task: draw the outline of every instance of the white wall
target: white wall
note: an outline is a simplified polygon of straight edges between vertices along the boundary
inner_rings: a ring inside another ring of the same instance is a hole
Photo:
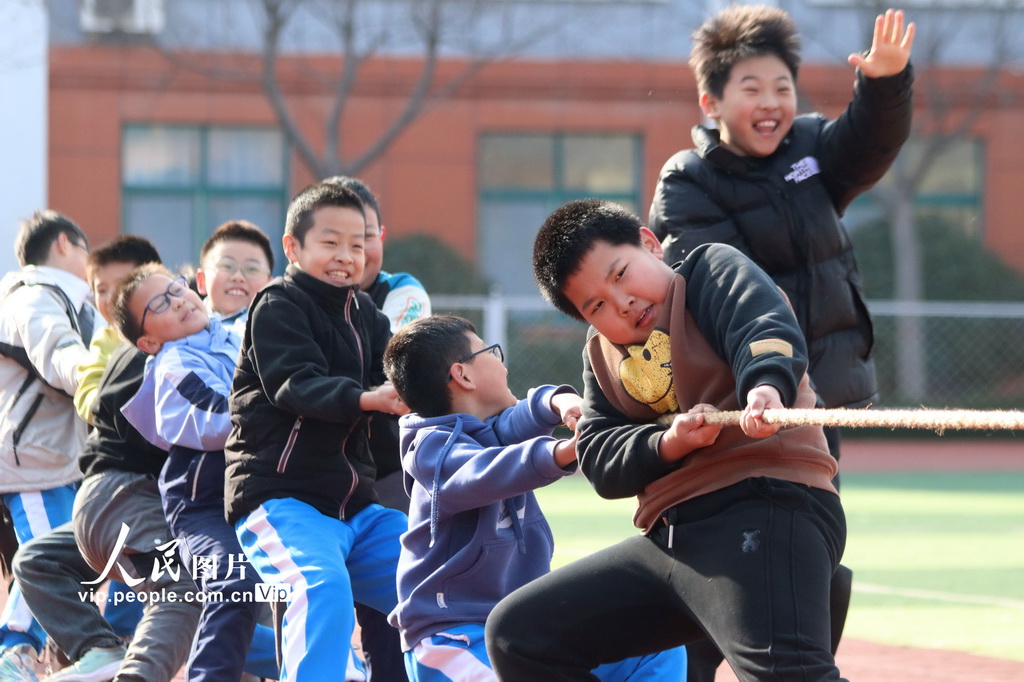
[[[47,204],[47,19],[41,3],[22,0],[4,0],[0,5],[0,151],[0,273],[16,268],[18,264],[12,249],[19,221]]]

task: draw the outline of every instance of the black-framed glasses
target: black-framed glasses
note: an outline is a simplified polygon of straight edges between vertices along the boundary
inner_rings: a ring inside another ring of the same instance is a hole
[[[251,280],[256,279],[267,274],[268,270],[264,265],[256,263],[250,263],[240,264],[234,261],[226,260],[215,264],[214,268],[220,273],[229,277],[233,277],[236,272],[241,271],[246,278]]]
[[[504,355],[500,344],[495,344],[471,353],[457,360],[458,363],[465,363],[477,356],[488,352],[498,358],[500,362],[504,363]],[[450,372],[445,383],[451,382],[452,378]]]
[[[160,314],[166,311],[170,308],[172,301],[172,297],[179,298],[183,296],[188,289],[187,281],[184,276],[180,276],[172,281],[164,292],[153,297],[147,304],[140,321],[139,330],[144,333],[144,327],[146,316],[149,312],[156,314]]]

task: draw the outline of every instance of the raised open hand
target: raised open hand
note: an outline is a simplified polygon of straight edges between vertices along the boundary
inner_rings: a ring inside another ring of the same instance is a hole
[[[869,78],[876,78],[896,75],[904,70],[909,60],[915,33],[915,24],[911,22],[904,27],[905,18],[902,10],[888,9],[884,14],[876,17],[872,45],[867,55],[851,54],[847,60],[850,64],[858,68]]]

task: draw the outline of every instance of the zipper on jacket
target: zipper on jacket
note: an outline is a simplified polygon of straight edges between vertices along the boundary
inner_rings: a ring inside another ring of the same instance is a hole
[[[38,409],[44,397],[44,393],[39,393],[36,397],[23,418],[14,431],[12,435],[12,449],[16,465],[20,467],[20,459],[17,453],[17,447],[23,434],[29,423]]]
[[[284,473],[299,433],[303,420],[303,416],[298,416],[292,428],[281,455],[279,461],[277,468],[277,473]]]
[[[351,499],[358,485],[358,474],[348,457],[346,452],[346,448],[348,439],[351,434],[351,428],[343,440],[341,446],[342,455],[350,471],[352,481],[350,487],[341,504],[339,510],[339,520],[346,520],[346,506]]]
[[[346,520],[346,506],[351,499],[356,489],[358,482],[358,475],[352,463],[349,461],[347,456],[345,456],[345,461],[349,468],[352,478],[352,482],[349,490],[341,505],[340,510],[339,517],[342,521]]]
[[[365,365],[363,355],[363,347],[359,333],[351,319],[351,306],[355,296],[355,291],[350,288],[344,310],[344,317],[355,339],[360,368],[359,375],[361,385],[365,379]],[[341,451],[346,463],[350,470],[352,481],[350,488],[343,500],[339,510],[339,520],[346,520],[346,506],[351,499],[358,485],[358,474],[348,457],[346,450],[348,439],[352,431],[351,427],[349,431],[345,436],[342,442]]]
[[[344,311],[345,320],[353,334],[356,342],[360,367],[360,382],[363,383],[365,371],[365,366],[363,354],[363,349],[360,336],[352,322],[350,309],[352,303],[355,298],[355,291],[349,290]]]
[[[199,461],[194,471],[192,484],[191,497],[192,501],[196,501],[198,483],[202,467],[205,462],[206,452],[199,456]]]

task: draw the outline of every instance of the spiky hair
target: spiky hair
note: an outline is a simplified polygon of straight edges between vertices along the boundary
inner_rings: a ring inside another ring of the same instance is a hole
[[[699,92],[721,97],[734,65],[742,60],[767,55],[774,55],[780,58],[790,70],[795,82],[800,63],[800,41],[796,25],[786,12],[776,7],[761,5],[732,5],[714,15],[695,31],[689,63],[695,75]]]

